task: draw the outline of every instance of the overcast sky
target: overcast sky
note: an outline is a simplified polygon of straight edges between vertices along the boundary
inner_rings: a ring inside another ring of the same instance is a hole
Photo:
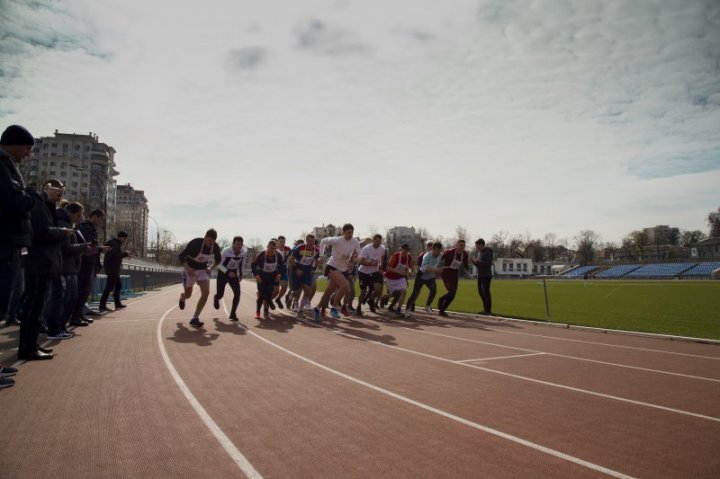
[[[2,125],[23,124],[37,137],[60,132],[94,133],[117,150],[118,181],[145,190],[153,218],[183,242],[214,226],[222,237],[268,238],[282,233],[292,238],[322,223],[354,223],[358,236],[398,225],[424,227],[434,235],[452,237],[458,224],[487,239],[500,230],[542,238],[548,231],[571,240],[582,229],[596,230],[604,241],[616,241],[634,229],[661,224],[707,232],[705,216],[720,205],[720,3],[716,0],[606,1],[566,0],[282,0],[206,0],[202,2],[160,0],[0,0],[0,116]]]

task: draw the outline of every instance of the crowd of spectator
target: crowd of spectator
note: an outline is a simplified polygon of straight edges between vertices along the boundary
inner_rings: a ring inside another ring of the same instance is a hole
[[[28,130],[17,124],[6,128],[0,139],[0,323],[4,327],[19,327],[17,359],[25,361],[49,360],[54,357],[53,350],[40,344],[39,337],[44,333],[49,340],[65,340],[74,337],[68,326],[87,327],[109,309],[105,303],[113,292],[116,310],[125,307],[120,300],[120,285],[119,276],[122,258],[129,254],[121,249],[129,236],[122,232],[102,246],[98,239],[98,227],[103,224],[105,213],[98,209],[91,211],[86,221],[84,205],[63,199],[65,189],[62,180],[55,178],[45,179],[40,190],[25,185],[19,166],[32,152],[34,139]],[[100,254],[104,254],[104,265],[108,278],[101,300],[99,311],[92,311],[87,306],[94,278],[102,266]],[[0,389],[13,386],[17,368],[0,365]]]

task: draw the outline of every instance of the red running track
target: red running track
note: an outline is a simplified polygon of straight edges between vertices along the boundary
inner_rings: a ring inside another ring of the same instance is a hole
[[[269,321],[254,320],[254,285],[244,281],[239,323],[229,322],[225,303],[219,311],[206,306],[203,330],[189,328],[188,321],[197,297],[190,298],[185,312],[177,309],[178,285],[128,302],[129,307],[77,332],[79,337],[54,345],[58,356],[50,362],[21,364],[16,386],[0,392],[4,406],[0,421],[3,450],[0,460],[1,477],[198,477],[460,477],[665,477],[720,478],[720,346],[575,330],[460,315],[445,318],[421,313],[400,321],[383,314],[323,321],[320,325],[294,319],[294,313],[276,310]]]

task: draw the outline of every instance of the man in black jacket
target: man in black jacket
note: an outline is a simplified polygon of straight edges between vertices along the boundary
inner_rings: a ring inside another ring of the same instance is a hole
[[[73,234],[73,229],[57,227],[56,208],[57,202],[61,199],[64,192],[64,185],[58,180],[52,179],[45,182],[42,194],[44,201],[36,203],[31,211],[31,220],[33,233],[32,244],[25,259],[25,279],[26,289],[23,305],[23,316],[20,327],[20,334],[18,352],[18,359],[29,360],[52,359],[51,351],[39,347],[37,341],[40,329],[40,318],[45,302],[45,296],[53,279],[61,274],[61,244]]]
[[[77,275],[80,269],[81,257],[91,246],[81,241],[74,230],[75,226],[83,220],[83,206],[79,203],[69,203],[65,208],[56,209],[58,227],[73,229],[73,233],[61,245],[61,252],[62,260],[61,275],[53,278],[51,299],[48,303],[47,325],[48,329],[48,339],[55,340],[70,339],[73,335],[66,328],[77,299]]]
[[[19,279],[21,256],[31,244],[32,232],[30,220],[30,211],[36,202],[41,202],[40,196],[33,190],[26,190],[18,165],[30,155],[34,142],[33,136],[23,127],[13,124],[5,130],[0,138],[0,321],[7,319],[7,325],[17,324],[14,318],[6,318],[7,311],[14,285]]]
[[[110,293],[114,291],[114,298],[115,310],[127,307],[121,303],[121,287],[120,272],[123,258],[128,257],[130,253],[122,251],[122,245],[128,240],[128,234],[121,230],[117,235],[117,237],[110,240],[105,244],[110,248],[104,255],[104,268],[107,276],[106,285],[101,297],[99,308],[101,312],[111,311],[106,305]]]
[[[494,251],[490,248],[486,247],[484,239],[480,238],[475,242],[476,250],[476,258],[471,262],[476,266],[478,271],[477,276],[477,283],[478,291],[483,303],[483,310],[477,314],[492,315],[492,302],[490,288],[492,277],[492,268],[494,256]]]
[[[91,292],[93,280],[100,267],[100,251],[107,251],[107,247],[98,247],[98,237],[96,228],[102,224],[104,219],[105,214],[102,210],[96,209],[91,212],[88,220],[84,221],[76,228],[77,234],[81,241],[93,246],[82,256],[81,265],[78,275],[78,295],[74,310],[70,320],[70,324],[76,326],[87,326],[94,321],[83,315],[83,310],[86,302]]]

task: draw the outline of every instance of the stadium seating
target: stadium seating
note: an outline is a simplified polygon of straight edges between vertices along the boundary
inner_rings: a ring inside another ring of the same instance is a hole
[[[710,274],[716,269],[720,268],[720,262],[707,262],[698,264],[693,268],[683,273],[683,277],[695,277],[693,278],[702,277],[710,277]]]
[[[658,264],[648,264],[643,266],[628,273],[625,277],[630,278],[672,278],[680,275],[696,265],[696,263],[662,263]]]
[[[580,278],[589,273],[599,268],[592,265],[586,266],[580,266],[558,276],[560,277],[571,278]]]
[[[623,264],[625,265],[620,265],[614,266],[597,274],[596,277],[599,278],[620,278],[633,271],[641,267],[639,265]]]

